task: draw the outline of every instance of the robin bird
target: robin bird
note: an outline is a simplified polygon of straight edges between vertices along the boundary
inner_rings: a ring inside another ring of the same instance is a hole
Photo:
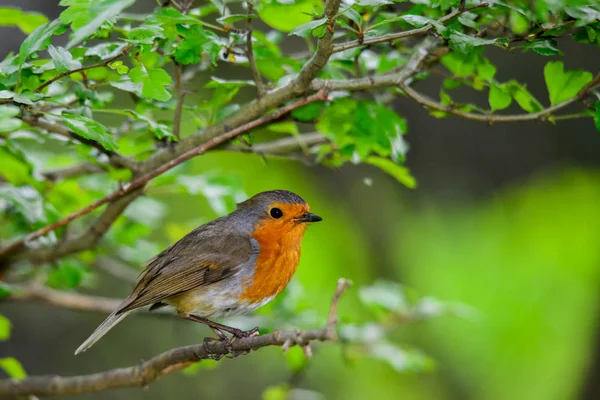
[[[133,291],[74,353],[79,354],[90,347],[133,310],[149,305],[151,310],[165,306],[172,306],[181,318],[202,323],[212,328],[221,340],[229,340],[224,332],[230,333],[233,339],[258,334],[258,328],[246,331],[211,321],[207,318],[220,318],[252,312],[275,298],[286,286],[295,272],[300,258],[302,238],[308,223],[322,221],[321,217],[310,212],[309,205],[299,196],[286,190],[274,190],[260,193],[237,205],[237,209],[231,213],[200,226],[148,261]]]

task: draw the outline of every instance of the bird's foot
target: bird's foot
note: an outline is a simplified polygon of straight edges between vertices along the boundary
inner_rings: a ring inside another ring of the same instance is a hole
[[[222,338],[218,338],[220,339],[209,337],[205,337],[203,341],[203,347],[207,355],[207,358],[213,360],[218,361],[226,355],[224,354],[218,354],[211,351],[208,346],[210,343],[219,342],[225,340],[229,341],[228,337],[224,339]],[[225,349],[229,352],[227,348]]]

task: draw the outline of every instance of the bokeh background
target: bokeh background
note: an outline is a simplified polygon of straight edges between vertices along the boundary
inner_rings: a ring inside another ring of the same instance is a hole
[[[273,388],[287,382],[296,388],[290,395],[298,399],[362,399],[366,398],[449,399],[600,399],[600,331],[599,327],[600,247],[600,138],[591,120],[565,120],[556,125],[534,122],[491,125],[455,118],[435,119],[412,100],[400,98],[392,106],[408,120],[410,150],[407,164],[420,184],[416,190],[407,189],[374,168],[346,166],[337,170],[309,166],[286,160],[266,160],[251,155],[215,153],[190,161],[196,174],[226,171],[249,194],[281,187],[301,194],[325,221],[309,228],[304,243],[302,260],[292,288],[307,310],[314,310],[317,322],[324,319],[337,277],[351,278],[358,287],[384,279],[399,282],[417,294],[465,304],[475,310],[476,318],[449,316],[398,326],[392,332],[394,343],[418,349],[435,360],[436,367],[428,371],[400,373],[384,362],[368,358],[348,360],[339,344],[320,344],[307,367],[295,373],[279,348],[266,348],[247,356],[208,364],[194,375],[174,374],[161,378],[146,390],[135,388],[79,397],[86,399],[255,399],[277,395]],[[0,303],[0,311],[14,323],[11,341],[0,343],[0,356],[15,356],[30,374],[84,374],[132,364],[174,347],[199,342],[210,330],[174,319],[135,316],[128,318],[83,356],[73,357],[73,351],[105,316],[30,304]],[[165,204],[166,218],[145,240],[154,243],[170,243],[197,225],[216,216],[204,198],[166,192],[153,197]],[[547,58],[531,53],[492,51],[485,53],[498,68],[498,80],[518,79],[539,99],[547,98],[542,71]],[[560,43],[565,67],[592,70],[600,64],[600,52],[567,40]],[[129,284],[101,272],[86,290],[104,296],[123,297],[131,290]],[[55,0],[0,0],[0,5],[39,11],[54,19],[61,10]],[[368,320],[370,311],[357,304],[356,287],[342,300],[340,313],[343,320]],[[0,28],[0,59],[18,48],[24,36],[18,29]],[[215,74],[226,79],[248,79],[246,70],[222,63]],[[419,85],[419,90],[434,96],[440,88],[433,79]],[[486,101],[467,91],[460,93],[466,101]],[[154,7],[154,1],[138,1],[138,11]]]

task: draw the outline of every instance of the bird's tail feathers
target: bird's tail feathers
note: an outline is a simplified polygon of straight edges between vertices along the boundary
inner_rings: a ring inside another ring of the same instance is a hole
[[[79,354],[85,351],[98,341],[101,338],[111,329],[130,313],[132,311],[120,312],[117,310],[108,316],[96,329],[85,342],[80,345],[75,352],[75,355]]]

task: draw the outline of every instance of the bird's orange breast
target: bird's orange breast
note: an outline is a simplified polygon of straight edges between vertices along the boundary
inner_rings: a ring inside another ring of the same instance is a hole
[[[240,296],[240,300],[252,302],[259,302],[266,298],[276,296],[284,289],[291,279],[297,268],[300,258],[302,238],[306,228],[305,224],[289,222],[285,224],[266,223],[257,225],[252,236],[259,243],[260,251],[256,262],[254,275]]]

